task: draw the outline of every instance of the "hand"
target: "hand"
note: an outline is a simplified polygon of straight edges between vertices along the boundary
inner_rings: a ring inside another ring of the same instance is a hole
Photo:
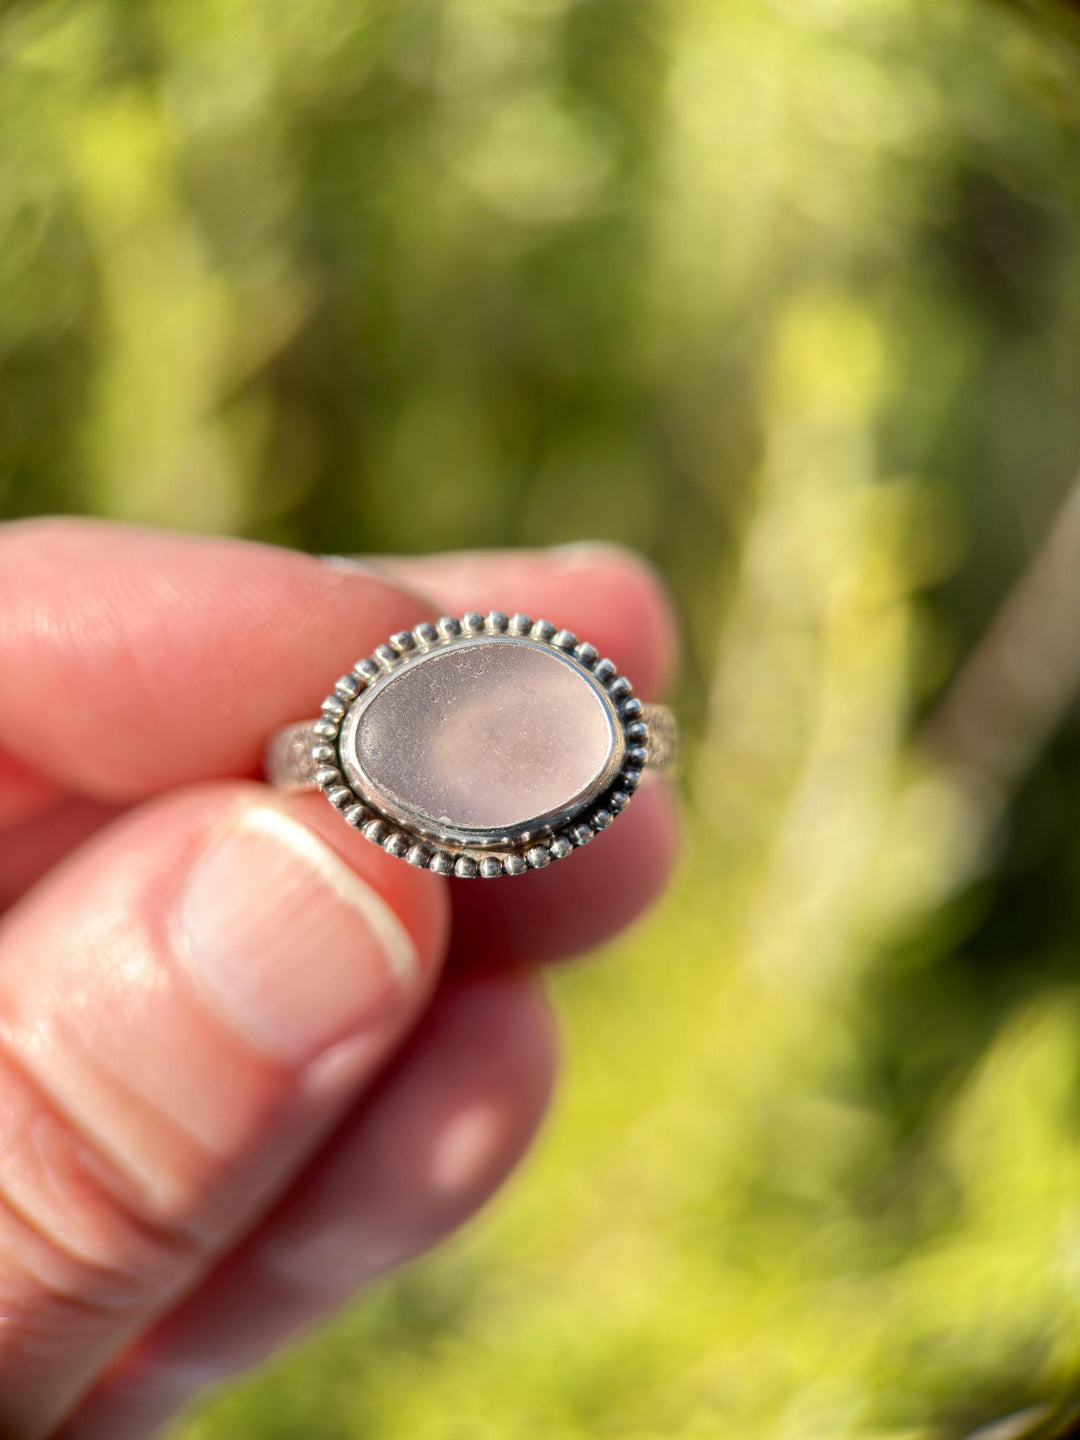
[[[314,713],[330,682],[388,634],[445,611],[498,608],[550,615],[612,654],[647,698],[663,686],[674,637],[666,602],[644,565],[606,546],[557,552],[450,556],[357,567],[242,542],[189,538],[81,521],[33,521],[0,527],[0,1294],[0,1433],[21,1439],[130,1440],[148,1435],[196,1392],[265,1357],[372,1279],[443,1238],[484,1203],[524,1152],[547,1103],[554,1066],[552,1024],[535,977],[536,964],[596,945],[632,919],[662,888],[675,850],[672,802],[663,782],[649,783],[614,829],[567,864],[499,883],[448,882],[390,858],[347,828],[319,795],[280,796],[255,781],[263,740],[275,726]]]

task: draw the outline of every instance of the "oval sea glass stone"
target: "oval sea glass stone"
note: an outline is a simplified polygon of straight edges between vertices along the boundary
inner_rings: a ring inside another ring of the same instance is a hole
[[[609,705],[593,681],[559,654],[528,641],[491,638],[431,652],[410,662],[360,703],[355,724],[347,729],[352,761],[363,789],[381,807],[439,833],[510,833],[588,802],[608,781],[622,737]]]

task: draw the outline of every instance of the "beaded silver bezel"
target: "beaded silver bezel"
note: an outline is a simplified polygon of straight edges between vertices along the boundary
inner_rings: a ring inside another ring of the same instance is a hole
[[[311,761],[315,782],[343,817],[375,845],[417,867],[461,878],[490,878],[521,874],[567,857],[609,826],[628,805],[639,784],[646,759],[648,724],[630,683],[596,648],[550,622],[494,611],[485,616],[470,611],[460,618],[447,616],[393,635],[339,679],[323,703],[319,720],[312,727]],[[343,741],[348,738],[350,716],[403,669],[435,651],[487,639],[513,638],[555,651],[601,695],[620,734],[610,780],[605,773],[599,792],[580,804],[517,827],[518,833],[482,836],[465,843],[444,835],[436,835],[383,805],[359,787],[354,768],[343,755]]]

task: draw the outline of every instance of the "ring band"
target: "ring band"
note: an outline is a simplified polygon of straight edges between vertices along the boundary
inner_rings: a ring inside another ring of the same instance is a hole
[[[677,754],[676,723],[667,707],[640,702],[627,679],[592,646],[549,622],[495,612],[443,618],[395,634],[338,680],[317,717],[282,727],[268,742],[265,765],[268,782],[285,791],[322,790],[345,820],[386,851],[418,867],[465,878],[516,875],[566,857],[610,825],[629,804],[645,769],[672,766]]]

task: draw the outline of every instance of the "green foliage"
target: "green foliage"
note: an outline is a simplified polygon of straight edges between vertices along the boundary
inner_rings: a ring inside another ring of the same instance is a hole
[[[410,1440],[754,1439],[937,1440],[1018,1410],[1046,1434],[1080,1374],[1077,913],[1074,809],[1080,746],[1067,734],[1026,788],[989,864],[984,821],[950,780],[915,761],[910,733],[1025,562],[1069,484],[1080,446],[1080,49],[1065,10],[952,0],[450,0],[60,0],[10,7],[0,19],[0,510],[11,515],[66,508],[340,551],[555,543],[598,534],[645,548],[670,575],[687,620],[689,860],[663,911],[593,966],[555,977],[569,1060],[561,1108],[516,1189],[452,1247],[364,1301],[293,1357],[200,1411],[181,1432],[190,1440],[408,1436]]]

